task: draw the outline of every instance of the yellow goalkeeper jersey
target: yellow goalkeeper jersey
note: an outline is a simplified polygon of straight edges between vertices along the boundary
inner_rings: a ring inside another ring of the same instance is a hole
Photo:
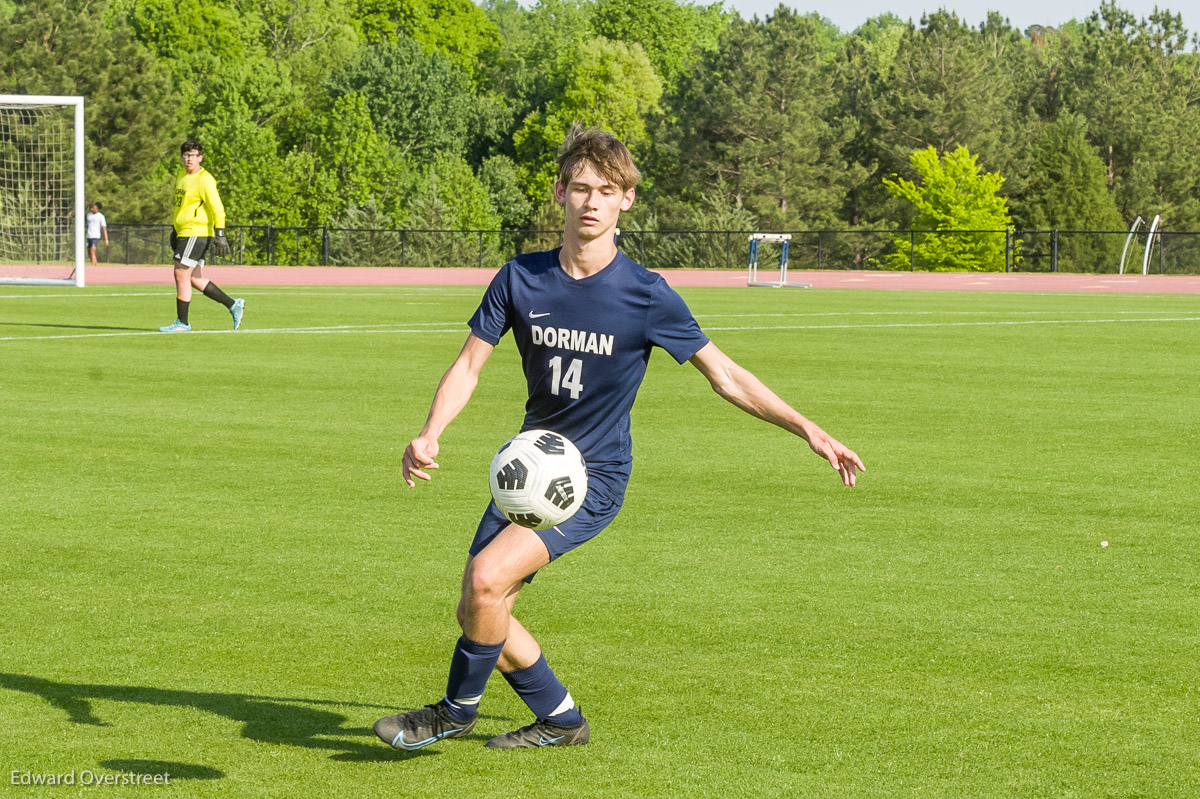
[[[176,181],[175,198],[174,228],[177,236],[212,236],[214,228],[225,228],[225,211],[218,193],[215,179],[202,167],[197,173],[189,175],[186,171],[180,173]]]

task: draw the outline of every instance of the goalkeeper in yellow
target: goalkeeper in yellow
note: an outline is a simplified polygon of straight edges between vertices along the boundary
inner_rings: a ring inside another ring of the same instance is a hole
[[[198,141],[188,140],[180,146],[183,169],[176,180],[174,218],[171,244],[174,260],[174,277],[177,290],[177,318],[172,324],[158,328],[162,332],[190,332],[189,307],[193,287],[226,307],[231,314],[235,331],[240,327],[244,310],[244,299],[232,299],[214,283],[203,277],[204,256],[210,245],[217,256],[227,255],[231,249],[225,234],[225,213],[213,176],[201,166],[203,158],[202,147]]]

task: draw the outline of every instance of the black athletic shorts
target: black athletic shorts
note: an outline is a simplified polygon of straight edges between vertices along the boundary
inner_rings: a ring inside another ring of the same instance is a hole
[[[179,237],[172,233],[172,247],[175,261],[180,263],[187,267],[204,266],[204,256],[211,240],[210,237],[204,236]]]

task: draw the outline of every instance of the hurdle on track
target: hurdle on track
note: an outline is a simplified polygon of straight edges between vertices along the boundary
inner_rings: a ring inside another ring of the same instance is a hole
[[[808,288],[812,286],[808,283],[792,282],[787,280],[788,251],[791,234],[783,233],[756,233],[749,236],[749,249],[748,286],[788,287]],[[758,254],[760,242],[775,242],[781,245],[779,272],[779,277],[778,281],[758,280]]]

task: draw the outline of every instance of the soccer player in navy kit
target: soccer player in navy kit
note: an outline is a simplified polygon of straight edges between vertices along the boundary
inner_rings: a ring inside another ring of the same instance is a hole
[[[462,632],[452,655],[445,698],[421,709],[380,718],[373,727],[378,736],[393,747],[410,750],[471,733],[487,679],[496,667],[536,716],[532,724],[490,739],[487,747],[508,748],[586,744],[591,731],[570,694],[550,668],[535,639],[512,614],[520,590],[541,567],[600,533],[619,511],[631,467],[630,411],[653,347],[661,347],[680,363],[690,361],[708,380],[718,394],[739,407],[802,438],[838,472],[844,484],[852,487],[864,465],[857,455],[793,409],[707,339],[680,296],[663,279],[619,253],[613,241],[619,213],[631,208],[640,176],[625,146],[609,134],[573,127],[560,156],[555,195],[566,214],[562,248],[516,257],[498,271],[471,320],[468,340],[438,386],[425,426],[404,450],[401,475],[410,487],[437,468],[438,437],[468,402],[484,364],[503,335],[510,330],[521,354],[529,395],[522,429],[549,429],[569,437],[580,449],[588,465],[588,492],[581,510],[559,527],[537,531],[512,524],[489,503],[469,550],[457,615]]]

